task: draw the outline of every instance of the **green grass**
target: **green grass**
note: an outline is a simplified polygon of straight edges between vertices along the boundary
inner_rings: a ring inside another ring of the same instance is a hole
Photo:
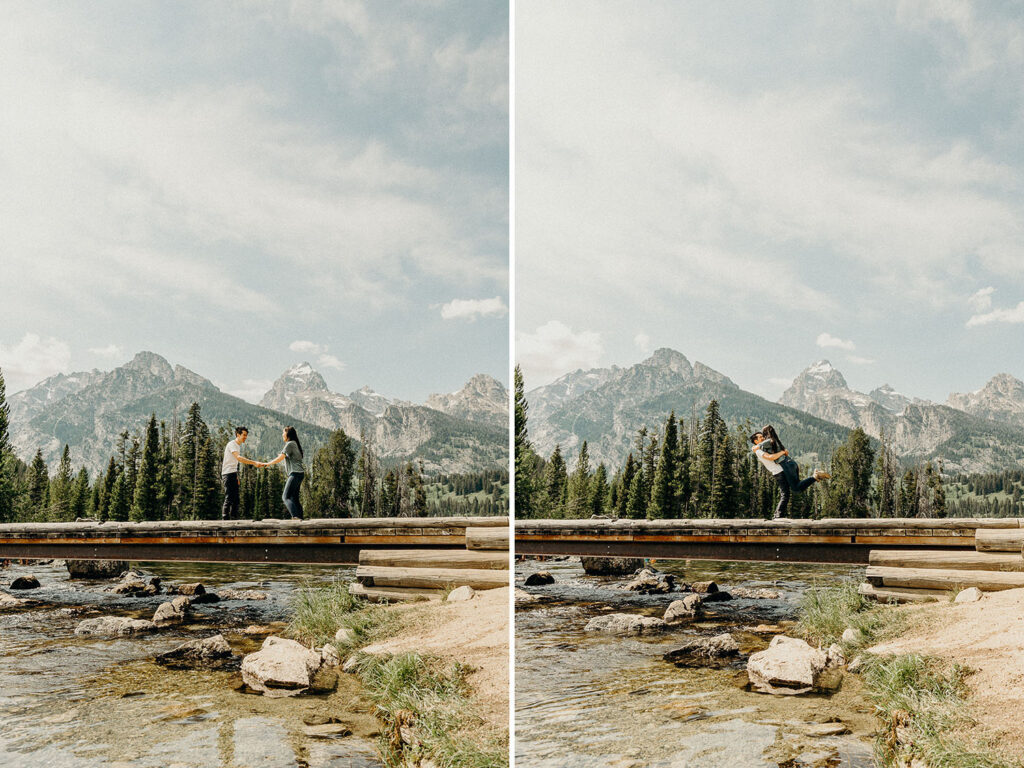
[[[845,581],[836,586],[811,588],[805,591],[802,597],[797,633],[809,642],[826,647],[833,643],[840,643],[847,652],[851,651],[898,633],[903,625],[903,615],[891,610],[889,606],[876,604],[858,593],[858,584],[852,581]],[[848,627],[861,631],[861,641],[855,644],[841,642],[841,634]]]
[[[941,671],[938,661],[916,654],[905,654],[896,656],[870,659],[863,673],[863,679],[883,728],[876,741],[876,757],[883,766],[903,765],[913,757],[921,759],[930,768],[1019,768],[1020,763],[1006,761],[998,757],[984,744],[966,742],[956,734],[975,724],[967,715],[967,687],[965,681],[971,670],[956,663],[947,671]]]
[[[305,587],[296,592],[292,605],[294,613],[286,631],[287,635],[308,645],[334,644],[342,654],[394,633],[398,626],[398,619],[383,607],[366,602],[349,594],[347,582],[335,582],[325,587]],[[335,642],[335,634],[340,627],[351,629],[351,639],[346,642]]]
[[[503,768],[509,765],[507,736],[493,728],[473,713],[465,678],[471,670],[458,663],[447,664],[412,652],[389,657],[364,656],[360,661],[359,674],[377,709],[377,717],[385,726],[378,745],[387,768],[416,765],[427,758],[440,768]],[[413,735],[412,744],[402,738],[403,732]]]

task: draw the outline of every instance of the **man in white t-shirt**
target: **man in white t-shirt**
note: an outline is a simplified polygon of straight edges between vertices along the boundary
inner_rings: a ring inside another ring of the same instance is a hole
[[[235,439],[228,442],[225,447],[221,471],[223,488],[225,495],[222,511],[222,520],[238,519],[239,503],[239,492],[238,469],[239,462],[258,467],[258,463],[240,455],[241,445],[245,443],[248,435],[248,428],[239,426],[235,430]]]

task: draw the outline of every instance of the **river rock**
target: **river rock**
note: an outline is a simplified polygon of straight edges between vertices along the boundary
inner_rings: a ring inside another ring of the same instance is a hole
[[[214,592],[206,592],[190,596],[186,596],[192,604],[214,603],[219,602],[221,598],[219,594]]]
[[[555,580],[551,573],[546,571],[538,571],[527,576],[524,582],[524,586],[539,586],[553,584]]]
[[[148,579],[141,574],[135,571],[129,571],[124,573],[119,583],[112,588],[114,593],[135,596],[152,596],[160,593],[161,587],[161,578],[153,576]]]
[[[227,588],[218,590],[219,599],[226,600],[266,600],[268,596],[265,592],[254,590],[239,590]]]
[[[734,587],[729,590],[731,594],[734,598],[755,599],[763,599],[776,600],[781,598],[781,593],[777,591],[763,588],[754,588]]]
[[[710,637],[700,637],[691,639],[679,647],[669,651],[663,655],[663,659],[681,666],[686,666],[695,663],[705,663],[711,660],[721,660],[736,656],[739,652],[739,645],[730,633],[723,633]]]
[[[853,658],[846,667],[847,671],[853,674],[859,674],[862,670],[866,661],[862,655],[858,655]]]
[[[517,587],[514,591],[514,600],[516,605],[522,605],[539,603],[544,601],[544,596],[529,593],[524,590]]]
[[[733,596],[729,591],[719,590],[718,591],[706,593],[702,595],[703,601],[705,603],[724,601],[732,600]]]
[[[791,695],[805,693],[815,690],[829,690],[838,688],[841,681],[842,671],[826,653],[812,647],[802,640],[780,635],[774,637],[766,650],[752,654],[748,660],[747,671],[750,683],[757,692]]]
[[[189,611],[190,601],[187,596],[179,596],[168,602],[162,603],[156,610],[153,617],[153,623],[157,626],[166,626],[174,624],[182,623],[185,619]]]
[[[75,629],[75,635],[126,636],[130,636],[156,631],[156,625],[150,621],[114,616],[105,616],[92,619],[83,620]]]
[[[201,595],[206,593],[206,589],[202,583],[196,582],[176,585],[172,585],[167,588],[167,593],[170,594],[192,596]]]
[[[615,613],[597,617],[590,620],[585,627],[585,631],[589,632],[593,631],[617,635],[632,635],[653,634],[664,631],[667,626],[665,621],[657,618],[638,615],[619,613]]]
[[[864,635],[861,630],[849,627],[843,630],[841,637],[841,642],[850,645],[859,645],[863,643],[865,639]]]
[[[337,667],[341,665],[342,661],[339,653],[336,647],[327,643],[320,650],[322,664],[331,667]]]
[[[77,560],[69,559],[64,562],[71,578],[106,579],[117,578],[128,569],[128,562],[115,560]]]
[[[464,585],[452,590],[449,594],[446,599],[447,602],[455,602],[471,600],[475,595],[475,591],[470,585]]]
[[[351,735],[351,728],[343,723],[338,722],[303,726],[303,731],[306,736],[314,738],[339,738]],[[420,764],[421,768],[423,764],[421,760]]]
[[[339,627],[335,634],[334,638],[335,642],[346,644],[352,644],[356,639],[354,631],[348,627]]]
[[[970,587],[959,592],[956,596],[954,602],[959,603],[975,602],[981,600],[984,596],[982,591],[976,587]]]
[[[7,609],[28,607],[41,604],[38,601],[19,598],[4,592],[0,592],[0,611]]]
[[[587,575],[626,575],[634,573],[639,569],[643,568],[644,562],[642,558],[591,557],[590,557],[584,556],[580,558],[583,569]]]
[[[679,623],[684,620],[694,618],[702,613],[703,596],[695,593],[686,595],[684,598],[672,602],[666,610],[663,619],[666,623],[671,624]]]
[[[166,666],[177,667],[212,666],[220,666],[232,659],[233,655],[230,646],[221,633],[211,637],[189,641],[155,657],[156,662]]]
[[[316,675],[322,665],[321,653],[306,647],[297,641],[272,636],[265,639],[260,651],[246,655],[243,659],[241,667],[243,682],[251,689],[272,697],[292,696],[297,695],[313,687]]]
[[[636,573],[634,579],[625,585],[628,590],[638,592],[642,594],[666,594],[672,591],[675,585],[674,576],[647,568],[643,568]]]
[[[715,593],[719,591],[718,585],[713,581],[700,581],[691,583],[690,587],[693,592],[702,594]]]
[[[34,575],[16,577],[11,583],[9,588],[19,590],[27,590],[40,588],[40,583]]]

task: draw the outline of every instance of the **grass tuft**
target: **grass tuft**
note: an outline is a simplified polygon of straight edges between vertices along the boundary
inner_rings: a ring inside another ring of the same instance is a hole
[[[342,654],[394,633],[397,628],[397,618],[381,606],[375,605],[349,594],[347,582],[336,581],[325,587],[307,586],[297,591],[293,600],[293,617],[286,630],[287,635],[308,645],[334,644]],[[351,639],[346,642],[335,642],[336,631],[342,626],[351,630]]]
[[[386,657],[363,656],[359,664],[359,674],[377,709],[377,717],[385,726],[378,746],[387,768],[418,764],[428,759],[441,768],[503,768],[509,765],[507,738],[472,712],[465,676],[472,670],[458,663],[445,664],[437,659],[412,653]]]
[[[857,582],[845,581],[836,586],[811,588],[805,591],[802,597],[797,633],[807,641],[823,646],[839,642],[847,652],[899,633],[903,624],[903,615],[871,601],[859,593]],[[862,640],[858,644],[842,643],[841,638],[843,631],[849,627],[860,631]]]

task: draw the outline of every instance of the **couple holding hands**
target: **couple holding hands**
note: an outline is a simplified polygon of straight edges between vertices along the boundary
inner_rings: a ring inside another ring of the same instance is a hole
[[[281,452],[275,459],[265,462],[255,461],[240,455],[240,449],[248,437],[248,428],[241,426],[235,428],[235,438],[227,443],[224,452],[221,474],[225,495],[222,511],[222,519],[237,519],[239,507],[239,492],[238,469],[239,463],[260,467],[267,467],[284,461],[287,477],[282,496],[282,500],[292,519],[303,519],[303,511],[299,496],[299,492],[305,472],[303,461],[303,451],[294,426],[285,426],[282,434],[284,446]]]

